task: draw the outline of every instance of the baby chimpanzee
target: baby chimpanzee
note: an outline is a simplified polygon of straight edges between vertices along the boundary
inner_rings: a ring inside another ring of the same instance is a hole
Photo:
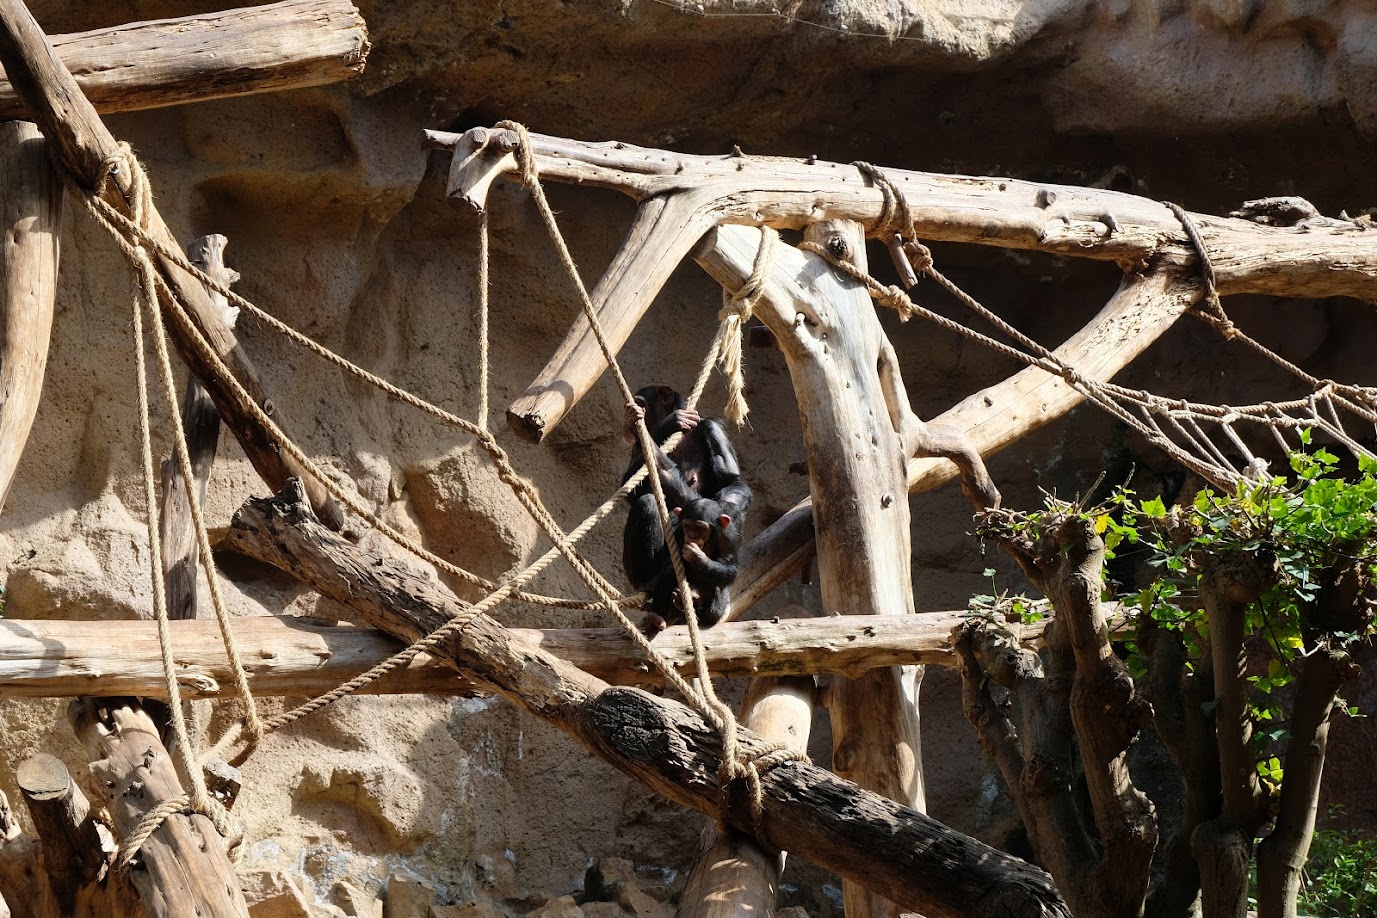
[[[726,611],[729,599],[727,588],[738,574],[737,556],[745,513],[753,495],[741,477],[737,457],[720,419],[700,417],[697,412],[684,407],[684,398],[669,386],[651,386],[637,392],[635,408],[628,407],[623,433],[633,450],[624,482],[645,463],[635,435],[635,422],[643,416],[656,446],[654,461],[667,502],[675,513],[675,535],[682,547],[685,572],[692,589],[698,623],[705,628],[715,624]],[[650,596],[652,615],[646,627],[657,631],[668,622],[684,622],[684,614],[649,479],[629,495],[631,506],[624,534],[623,564],[632,586]],[[685,434],[669,454],[659,447],[678,430]]]

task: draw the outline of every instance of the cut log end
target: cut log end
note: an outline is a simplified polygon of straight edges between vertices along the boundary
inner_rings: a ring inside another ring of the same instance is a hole
[[[541,443],[547,431],[544,414],[535,408],[526,406],[533,406],[539,395],[530,393],[524,395],[507,410],[506,415],[509,428],[520,437],[528,442],[535,444]]]
[[[71,790],[71,779],[67,769],[60,760],[46,753],[40,753],[22,762],[16,770],[16,784],[29,800],[46,801],[64,798]]]

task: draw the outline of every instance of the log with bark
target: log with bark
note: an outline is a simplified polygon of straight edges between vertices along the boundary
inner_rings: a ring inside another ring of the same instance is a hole
[[[161,741],[156,726],[134,699],[102,698],[75,701],[68,712],[78,738],[92,758],[93,787],[101,794],[119,839],[129,839],[149,811],[183,794],[170,756]],[[167,817],[139,849],[138,862],[128,875],[149,918],[195,915],[205,918],[247,918],[247,907],[224,843],[210,820],[203,815],[179,813]]]
[[[0,125],[0,219],[3,223],[3,234],[0,238],[0,511],[4,504],[39,405],[56,299],[61,208],[63,196],[62,185],[52,167],[44,139],[34,124],[18,121]]]
[[[52,158],[84,189],[99,190],[104,200],[122,214],[130,215],[131,178],[122,166],[112,170],[111,163],[124,163],[117,144],[21,0],[0,0],[0,60],[15,90],[48,141]],[[229,384],[192,343],[199,333],[258,405],[264,406],[268,401],[246,352],[221,317],[209,291],[202,283],[161,254],[155,259],[158,270],[187,311],[189,324],[184,324],[163,295],[159,296],[173,344],[210,394],[252,463],[271,488],[281,488],[287,478],[304,474],[293,459],[284,453],[237,399]],[[305,484],[313,505],[327,524],[341,526],[343,517],[338,505],[318,482],[308,478]],[[180,251],[180,245],[151,204],[147,228],[152,239],[168,251]],[[279,410],[274,420],[286,431],[287,427]]]
[[[44,753],[21,762],[14,777],[29,811],[40,848],[42,869],[33,871],[35,883],[24,903],[24,913],[39,916],[85,916],[89,918],[126,915],[139,909],[138,902],[124,875],[113,869],[114,840],[107,829],[95,819],[86,797],[61,761]]]
[[[163,20],[140,22],[51,38],[53,46],[86,98],[101,112],[110,113],[337,83],[362,73],[369,49],[366,26],[357,9],[347,0],[285,0],[279,3]],[[13,85],[0,76],[0,119],[23,117],[29,109]]]
[[[486,615],[474,615],[440,585],[398,561],[369,554],[315,522],[295,486],[279,499],[251,499],[235,516],[227,538],[236,549],[282,569],[331,598],[350,606],[366,621],[408,642],[464,616],[464,623],[435,648],[435,654],[463,674],[566,733],[611,764],[673,801],[714,816],[720,809],[720,736],[699,715],[679,704],[632,688],[615,688],[544,651],[523,642]],[[929,916],[1065,915],[1060,897],[1042,871],[954,831],[916,811],[859,788],[807,762],[788,762],[769,769],[761,778],[765,801],[760,840],[831,869],[887,898]],[[748,805],[728,808],[729,823],[741,831],[755,830]],[[742,730],[742,753],[748,758],[766,747],[758,735]]]

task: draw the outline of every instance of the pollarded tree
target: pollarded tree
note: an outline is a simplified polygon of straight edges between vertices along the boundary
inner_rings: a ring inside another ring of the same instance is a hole
[[[1352,650],[1373,635],[1374,567],[1377,563],[1377,461],[1363,459],[1355,481],[1335,476],[1336,457],[1320,450],[1291,456],[1292,476],[1240,484],[1232,495],[1203,490],[1192,502],[1169,509],[1159,500],[1137,501],[1127,492],[1094,509],[1053,499],[1036,513],[984,513],[978,532],[1007,550],[1057,611],[1040,654],[1020,648],[1006,624],[979,617],[964,625],[958,641],[966,711],[1010,788],[1039,860],[1051,871],[1076,915],[1243,918],[1248,908],[1249,868],[1256,859],[1260,918],[1295,917],[1303,870],[1313,832],[1330,717],[1343,682],[1359,672]],[[1177,834],[1162,839],[1152,801],[1132,784],[1126,749],[1150,718],[1174,760],[1185,788],[1185,814]],[[1103,601],[1105,558],[1130,545],[1146,549],[1161,576],[1131,598],[1137,612],[1126,632],[1127,664],[1116,655]],[[1151,889],[1149,867],[1158,847],[1163,870]]]

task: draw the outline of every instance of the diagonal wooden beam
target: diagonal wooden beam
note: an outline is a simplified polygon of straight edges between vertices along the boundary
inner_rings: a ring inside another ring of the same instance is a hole
[[[122,162],[118,145],[59,58],[21,0],[0,0],[0,60],[14,87],[46,137],[54,160],[71,175],[78,186],[100,191],[106,201],[122,213],[129,214],[130,177],[122,167],[112,171],[112,164]],[[281,488],[290,477],[304,477],[309,498],[326,524],[337,527],[343,524],[342,511],[326,491],[277,446],[193,342],[199,331],[257,404],[264,407],[269,402],[254,367],[232,330],[226,325],[207,287],[163,256],[157,256],[164,276],[179,299],[186,305],[192,325],[184,325],[166,301],[163,305],[170,334],[181,356],[209,392],[227,426],[232,430],[251,462],[271,488]],[[168,251],[180,251],[180,245],[155,208],[150,209],[148,233]],[[276,422],[286,430],[279,410]]]
[[[53,36],[52,46],[96,110],[107,113],[162,107],[191,102],[331,84],[355,77],[363,71],[369,47],[365,22],[350,0],[287,0],[277,3],[164,20],[137,22],[93,31]],[[26,116],[27,108],[8,78],[0,78],[0,120]]]
[[[276,499],[251,499],[234,515],[228,539],[235,548],[282,569],[321,593],[349,605],[367,622],[409,642],[463,617],[463,624],[435,646],[436,657],[577,741],[593,753],[675,803],[716,816],[721,810],[721,741],[715,729],[683,705],[631,688],[615,687],[524,641],[486,615],[470,613],[434,580],[395,560],[370,554],[314,522],[295,487]],[[761,777],[763,817],[756,823],[750,805],[729,806],[723,816],[736,829],[754,832],[765,843],[792,852],[931,918],[992,918],[1011,915],[1044,918],[1068,915],[1059,895],[1043,871],[955,831],[921,813],[864,790],[808,762],[792,761],[769,768]],[[740,730],[741,753],[750,758],[768,748],[756,733]]]
[[[1053,352],[1060,358],[1088,378],[1107,381],[1136,358],[1198,300],[1202,292],[1194,282],[1170,270],[1155,270],[1142,275],[1127,275],[1117,292],[1092,320]],[[1060,378],[1038,368],[1027,368],[1002,382],[976,393],[932,420],[965,432],[982,456],[990,456],[1063,415],[1085,399]],[[743,552],[741,573],[733,592],[732,618],[742,614],[771,589],[802,568],[810,556],[814,529],[811,500],[804,500],[756,536]],[[957,477],[957,468],[945,459],[914,459],[907,465],[910,495],[933,490]],[[740,253],[750,251],[754,241],[738,248]],[[734,228],[729,232],[751,232]]]

